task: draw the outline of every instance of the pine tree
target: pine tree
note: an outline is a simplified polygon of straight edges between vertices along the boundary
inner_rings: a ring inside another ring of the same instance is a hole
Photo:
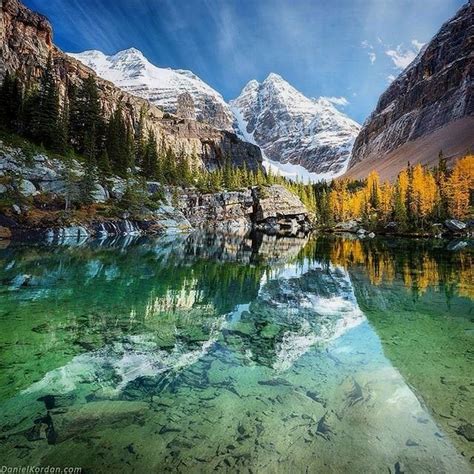
[[[93,196],[96,186],[97,174],[95,166],[90,164],[85,167],[84,173],[79,182],[79,200],[81,204],[88,205],[92,204],[94,201]]]
[[[100,153],[97,160],[97,164],[100,175],[103,178],[102,181],[106,180],[110,175],[111,175],[112,171],[108,154],[106,147]]]
[[[23,102],[23,91],[19,79],[15,76],[11,76],[7,70],[0,88],[0,127],[13,131],[19,131],[21,127],[20,119],[21,117]]]
[[[52,59],[50,55],[42,75],[39,88],[38,107],[33,111],[32,124],[31,128],[33,137],[37,142],[42,143],[45,147],[53,149],[57,151],[64,151],[64,144],[62,141],[62,135],[60,131],[60,124],[61,118],[60,114],[59,91],[54,77]]]
[[[155,179],[159,178],[159,161],[156,138],[153,131],[149,130],[147,139],[146,144],[144,147],[143,156],[143,164],[142,168],[143,174],[146,178],[151,179]]]
[[[77,92],[74,87],[69,91],[70,109],[70,123],[71,135],[76,148],[79,153],[86,153],[86,147],[89,151],[93,148],[96,151],[101,149],[102,145],[102,133],[104,128],[97,86],[94,76],[90,75],[83,82]],[[94,140],[94,147],[91,146],[91,140]]]
[[[143,169],[145,165],[147,141],[145,135],[144,121],[146,110],[145,106],[143,106],[140,111],[139,121],[136,128],[135,133],[135,162],[137,166],[141,167],[144,175],[147,176]]]

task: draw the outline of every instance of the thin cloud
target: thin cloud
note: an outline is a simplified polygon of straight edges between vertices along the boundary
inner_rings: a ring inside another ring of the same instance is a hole
[[[345,97],[342,96],[338,97],[324,97],[322,98],[328,101],[337,106],[344,107],[348,105],[349,105],[350,102]]]
[[[394,49],[385,50],[385,54],[390,57],[396,68],[400,70],[404,70],[415,58],[420,50],[424,45],[424,44],[415,39],[412,39],[410,47],[405,47],[401,44]]]
[[[361,44],[362,48],[370,50],[367,53],[371,64],[373,65],[375,62],[377,57],[375,51],[374,53],[374,49],[373,45],[366,40],[365,40],[361,42]]]

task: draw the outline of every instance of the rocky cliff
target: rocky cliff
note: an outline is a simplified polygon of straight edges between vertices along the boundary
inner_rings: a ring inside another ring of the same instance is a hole
[[[141,210],[132,215],[118,206],[127,186],[127,181],[117,177],[111,178],[103,185],[96,183],[93,195],[93,204],[85,212],[70,209],[65,212],[65,202],[79,194],[78,183],[67,178],[69,172],[79,177],[84,175],[83,165],[74,159],[67,164],[44,153],[27,154],[23,150],[6,145],[0,140],[0,239],[42,239],[54,243],[74,243],[81,242],[92,236],[103,238],[113,235],[131,235],[187,232],[194,229],[205,229],[245,234],[252,230],[260,230],[273,235],[298,235],[307,233],[310,228],[309,212],[298,198],[281,185],[266,187],[244,188],[238,191],[224,191],[204,194],[195,188],[166,187],[156,182],[148,182],[141,199]],[[152,206],[146,201],[157,195],[163,196]]]
[[[257,146],[240,140],[235,134],[217,129],[210,124],[163,114],[162,110],[142,98],[137,97],[120,89],[111,82],[96,77],[102,106],[105,114],[110,115],[120,102],[129,120],[135,126],[138,122],[141,110],[146,109],[145,126],[153,130],[158,138],[158,144],[162,141],[177,150],[183,150],[190,154],[194,152],[200,157],[203,165],[210,169],[214,168],[222,163],[228,154],[236,165],[244,163],[251,169],[257,169],[261,163],[261,152]],[[79,61],[65,54],[54,45],[52,40],[53,34],[51,25],[45,17],[30,10],[17,0],[3,0],[0,9],[0,38],[1,44],[0,79],[7,70],[16,74],[25,82],[34,82],[38,80],[46,64],[49,55],[51,54],[55,73],[63,94],[69,82],[78,83],[87,76],[96,73]]]
[[[365,123],[355,142],[347,176],[358,178],[365,177],[371,169],[377,169],[384,178],[394,178],[407,161],[431,165],[435,163],[441,148],[448,159],[455,159],[474,146],[474,4],[470,0],[452,19],[445,23],[437,34],[420,52],[418,56],[399,76],[389,87],[380,98],[375,110]]]
[[[280,184],[268,187],[257,187],[245,189],[238,191],[226,191],[210,194],[203,194],[195,190],[186,190],[181,193],[177,207],[186,217],[194,228],[202,228],[236,232],[246,232],[252,229],[261,230],[271,234],[290,235],[296,235],[300,232],[307,232],[310,228],[310,224],[308,211],[299,199]]]

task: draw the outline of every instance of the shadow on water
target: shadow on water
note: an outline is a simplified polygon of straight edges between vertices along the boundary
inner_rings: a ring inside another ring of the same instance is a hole
[[[261,235],[241,236],[198,233],[150,239],[138,237],[81,243],[75,246],[14,245],[0,251],[0,404],[1,410],[0,457],[9,465],[76,465],[95,472],[116,472],[124,469],[196,472],[222,471],[263,472],[470,472],[469,461],[472,453],[472,301],[473,295],[472,248],[466,245],[405,241],[364,241],[341,238],[278,238]]]

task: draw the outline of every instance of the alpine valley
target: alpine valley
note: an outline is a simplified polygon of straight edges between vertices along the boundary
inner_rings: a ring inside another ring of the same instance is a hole
[[[347,168],[353,143],[361,127],[335,108],[326,98],[308,99],[274,72],[261,85],[253,79],[245,86],[239,97],[227,104],[220,94],[191,72],[157,67],[152,64],[135,47],[108,57],[97,50],[68,55],[90,67],[101,77],[112,82],[122,89],[148,100],[165,111],[183,116],[178,107],[178,96],[188,93],[192,99],[191,107],[195,109],[190,115],[219,129],[235,131],[243,140],[259,145],[264,153],[266,164],[285,176],[315,180],[335,177],[343,173]]]
[[[343,474],[472,474],[474,465],[474,87],[474,7],[471,0],[344,1],[308,0],[249,1],[233,0],[0,0],[0,473],[14,473]],[[387,55],[388,30],[401,45],[415,37],[424,41],[454,12],[428,43],[413,40],[418,54],[398,46]],[[384,32],[377,46],[362,41],[375,31]],[[364,118],[377,101],[376,107],[361,126],[347,115]],[[396,62],[399,76],[386,81]],[[32,11],[39,6],[52,17]]]

